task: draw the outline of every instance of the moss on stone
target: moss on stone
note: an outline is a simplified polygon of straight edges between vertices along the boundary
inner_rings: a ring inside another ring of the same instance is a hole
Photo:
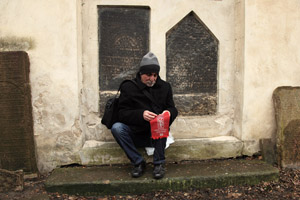
[[[33,39],[29,37],[15,37],[12,36],[8,37],[0,37],[0,51],[25,51],[30,50],[35,48],[35,43]]]

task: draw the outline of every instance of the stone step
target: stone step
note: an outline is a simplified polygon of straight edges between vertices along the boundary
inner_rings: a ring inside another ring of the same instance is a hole
[[[180,164],[172,163],[167,163],[166,166],[167,171],[164,179],[156,180],[152,178],[152,165],[148,164],[146,172],[141,178],[131,178],[130,173],[131,165],[114,165],[87,167],[77,167],[61,168],[55,169],[45,182],[45,187],[48,192],[76,195],[94,196],[99,195],[111,195],[138,194],[154,192],[160,190],[183,191],[192,188],[196,189],[211,188],[219,188],[231,185],[252,185],[260,183],[262,181],[271,181],[278,180],[279,174],[279,170],[270,165],[258,160],[232,159],[225,159],[221,160],[214,160],[186,162],[181,162]]]
[[[218,137],[209,138],[187,139],[179,139],[169,146],[166,151],[166,160],[169,162],[178,162],[184,160],[201,160],[212,159],[229,158],[233,158],[238,157],[242,155],[243,146],[243,142],[234,137],[230,136],[222,136]],[[111,142],[87,141],[82,149],[79,153],[80,160],[82,165],[95,165],[112,164],[129,163],[128,159],[122,150],[116,142]],[[146,155],[145,149],[139,149],[141,153],[144,157],[146,161],[151,162],[153,157]]]

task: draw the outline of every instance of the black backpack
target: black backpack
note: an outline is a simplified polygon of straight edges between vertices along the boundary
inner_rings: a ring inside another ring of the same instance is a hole
[[[105,125],[108,129],[111,129],[112,125],[116,122],[118,121],[118,115],[119,105],[118,107],[119,101],[119,95],[118,95],[122,85],[126,82],[129,81],[133,82],[135,84],[137,83],[132,80],[124,80],[120,85],[116,95],[112,98],[109,99],[106,103],[103,117],[102,118],[101,123]]]

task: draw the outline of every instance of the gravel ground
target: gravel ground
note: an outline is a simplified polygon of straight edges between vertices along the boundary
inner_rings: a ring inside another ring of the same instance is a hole
[[[44,188],[44,182],[46,177],[33,178],[25,180],[24,190],[21,192],[16,192],[0,193],[0,199],[3,200],[10,199],[8,200],[19,199],[56,200],[106,200],[129,199],[133,200],[137,199],[146,200],[154,199],[158,200],[162,199],[166,200],[173,199],[179,200],[198,199],[268,199],[300,199],[300,170],[285,169],[280,171],[280,178],[278,182],[264,182],[258,185],[250,186],[233,186],[217,189],[203,189],[199,190],[193,189],[186,191],[175,192],[165,191],[159,191],[152,193],[139,195],[115,196],[78,196],[61,194],[51,193],[47,193]]]

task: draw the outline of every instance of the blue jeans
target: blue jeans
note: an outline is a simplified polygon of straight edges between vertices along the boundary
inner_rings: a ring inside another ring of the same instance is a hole
[[[115,139],[120,146],[124,151],[127,156],[133,165],[137,165],[144,161],[143,157],[141,155],[137,149],[136,146],[140,146],[140,144],[136,144],[134,132],[130,129],[130,127],[125,124],[118,122],[112,126],[111,131]],[[162,138],[162,139],[151,140],[152,146],[153,147],[155,148],[153,156],[153,165],[162,164],[165,162],[165,156],[166,138]],[[147,135],[144,139],[146,140],[150,140]]]

